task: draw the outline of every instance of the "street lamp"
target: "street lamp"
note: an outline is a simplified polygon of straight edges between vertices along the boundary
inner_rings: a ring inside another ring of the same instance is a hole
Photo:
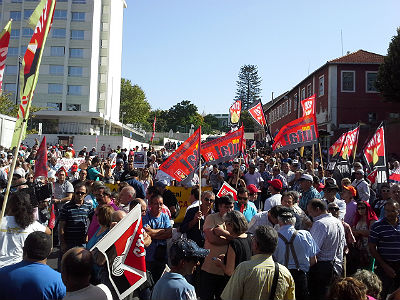
[[[123,129],[124,123],[123,122],[124,116],[126,113],[127,112],[122,112],[121,123],[122,123],[121,132],[123,137]]]

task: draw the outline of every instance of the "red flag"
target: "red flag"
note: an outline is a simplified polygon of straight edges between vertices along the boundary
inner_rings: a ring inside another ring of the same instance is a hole
[[[231,160],[236,157],[240,155],[241,145],[243,138],[244,130],[242,125],[238,130],[228,133],[224,136],[202,144],[201,147],[202,147],[201,154],[204,159],[206,164],[216,164],[227,161]]]
[[[178,148],[159,168],[161,170],[180,182],[195,171],[199,164],[201,143],[201,126],[184,142]]]
[[[344,132],[339,138],[329,149],[329,155],[332,155],[330,156],[335,157],[341,150],[347,134],[347,132]]]
[[[400,167],[399,167],[395,169],[394,169],[392,173],[389,177],[390,182],[391,181],[395,181],[400,182]]]
[[[378,173],[378,169],[376,167],[372,172],[367,175],[367,177],[370,181],[372,185],[373,184],[376,182],[376,178]]]
[[[359,131],[359,126],[354,129],[347,132],[346,138],[344,142],[340,152],[340,156],[344,159],[347,159],[353,155],[353,158],[355,154],[358,141]]]
[[[42,176],[46,177],[48,176],[47,167],[47,157],[46,136],[44,136],[37,152],[35,160],[34,173],[34,177],[37,178],[38,176]]]
[[[12,20],[10,20],[6,25],[0,35],[0,94],[2,94],[2,90],[3,76],[5,68],[5,63],[7,56],[9,43],[11,30],[11,26]]]
[[[54,204],[52,204],[51,207],[50,218],[48,223],[48,227],[51,229],[53,229],[55,226],[55,213]]]
[[[232,194],[235,201],[237,200],[237,191],[226,182],[224,182],[217,194],[216,196],[220,198],[221,197],[229,193],[231,193]]]
[[[297,148],[314,144],[318,142],[318,134],[317,123],[315,119],[315,115],[308,115],[295,120],[283,126],[276,136],[274,144],[272,146],[273,150],[278,152],[285,151]]]
[[[144,282],[146,281],[146,268],[145,257],[146,251],[144,247],[144,242],[140,206],[136,206],[119,222],[90,250],[92,251],[96,248],[105,256],[109,273],[109,278],[119,298],[122,299],[130,294]]]
[[[310,115],[314,115],[315,113],[315,94],[310,97],[303,100],[301,102],[303,113],[303,117],[306,116]]]
[[[151,139],[151,143],[152,142],[155,136],[155,132],[156,120],[156,114],[153,122],[153,131]]]
[[[256,141],[253,141],[252,145],[251,145],[250,149],[256,149]]]
[[[231,106],[229,110],[230,114],[231,122],[231,124],[235,124],[239,123],[241,111],[241,100],[236,100]]]
[[[261,103],[261,101],[258,101],[258,103],[250,108],[249,107],[248,111],[253,118],[259,125],[264,126],[267,124],[266,121]]]
[[[383,124],[381,124],[378,128],[373,136],[363,151],[364,157],[365,159],[371,167],[378,166],[385,166],[386,164],[385,154],[385,150],[384,129]]]

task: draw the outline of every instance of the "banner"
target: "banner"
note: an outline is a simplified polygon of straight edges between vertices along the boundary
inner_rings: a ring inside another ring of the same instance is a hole
[[[237,191],[232,187],[225,181],[221,187],[216,196],[220,198],[221,197],[230,193],[232,194],[235,201],[237,201]]]
[[[138,151],[134,152],[134,158],[133,162],[134,164],[134,168],[145,168],[147,164],[147,153],[144,151]]]
[[[169,175],[175,179],[179,182],[183,180],[188,176],[195,171],[199,164],[200,155],[201,139],[201,127],[199,127],[185,142],[181,144],[175,152],[167,158],[168,159],[158,168]]]
[[[35,26],[33,35],[29,43],[23,59],[22,66],[20,73],[20,95],[21,101],[12,141],[11,147],[17,146],[20,135],[22,134],[22,139],[25,139],[26,129],[26,123],[28,118],[34,91],[38,80],[39,70],[43,52],[47,37],[50,30],[56,3],[56,0],[41,0],[29,20],[29,24]]]
[[[65,158],[59,158],[54,168],[57,170],[62,167],[67,171],[69,171],[71,167],[74,163],[78,165],[79,166],[84,163],[85,163],[85,158],[69,158],[71,159]]]
[[[56,218],[55,215],[55,211],[54,204],[55,203],[51,204],[50,213],[50,217],[48,223],[48,227],[52,230],[54,229],[55,225]]]
[[[348,160],[352,155],[354,159],[354,157],[358,141],[359,131],[359,127],[358,125],[355,129],[348,131],[345,139],[340,152],[340,156],[344,159]]]
[[[376,166],[386,166],[385,149],[384,128],[382,123],[378,128],[373,136],[367,144],[367,145],[363,151],[364,158],[371,168],[372,169]]]
[[[230,121],[232,125],[239,123],[241,111],[241,100],[236,100],[231,106],[229,110],[230,114]]]
[[[187,200],[189,200],[192,189],[192,188],[173,186],[167,186],[166,189],[167,189],[174,193],[174,194],[178,201],[180,207],[180,211],[179,214],[174,220],[175,223],[182,223],[186,213],[187,209],[187,208],[191,203]],[[210,186],[202,186],[201,190],[202,192],[207,191],[212,191],[212,187]]]
[[[11,30],[11,26],[12,20],[10,20],[6,25],[0,35],[0,96],[2,93],[2,88],[3,78],[5,67],[5,63],[7,56],[9,43]]]
[[[224,136],[202,144],[201,147],[202,147],[201,154],[205,161],[205,164],[210,165],[228,161],[240,155],[241,149],[241,145],[243,138],[244,130],[242,125],[238,130],[228,133]]]
[[[263,110],[262,106],[261,101],[257,101],[259,102],[257,103],[250,108],[248,110],[249,113],[257,123],[261,126],[265,126],[267,125]]]
[[[114,289],[120,299],[124,299],[143,283],[146,281],[146,266],[145,259],[146,251],[144,247],[141,213],[141,206],[137,205],[119,222],[94,246],[89,250],[92,251],[98,250],[105,256],[109,274],[109,278]]]
[[[153,131],[151,139],[151,143],[153,141],[155,134],[156,119],[156,115],[155,115],[153,123]]]
[[[311,115],[315,115],[315,94],[310,97],[303,100],[301,102],[303,113],[303,117],[306,116]]]
[[[47,167],[47,159],[48,161],[47,154],[47,149],[46,136],[44,136],[41,143],[39,147],[35,158],[34,173],[34,178],[36,178],[39,176],[43,176],[47,178],[48,174]]]
[[[308,115],[295,120],[289,123],[282,127],[278,134],[276,135],[274,144],[272,145],[273,151],[279,152],[286,151],[304,146],[307,146],[318,143],[318,133],[317,124],[315,119],[315,115]]]
[[[329,156],[330,154],[333,158],[334,157],[341,152],[342,147],[346,137],[347,133],[346,131],[345,133],[343,133],[335,143],[331,145],[331,147],[329,149]]]
[[[389,182],[400,182],[400,167],[399,167],[395,169],[394,169],[392,173],[389,177]]]

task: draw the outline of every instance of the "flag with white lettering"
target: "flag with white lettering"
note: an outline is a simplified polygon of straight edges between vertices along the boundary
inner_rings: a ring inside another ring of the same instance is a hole
[[[359,127],[358,125],[355,129],[351,130],[348,131],[340,152],[340,156],[344,159],[348,160],[352,155],[354,158],[358,141],[359,131]]]
[[[372,169],[377,166],[386,166],[385,149],[385,147],[384,128],[382,123],[378,128],[373,136],[369,141],[363,151],[363,154],[366,161],[369,165],[371,169]]]
[[[225,181],[221,187],[216,196],[220,198],[221,197],[227,195],[229,193],[231,193],[235,201],[237,200],[237,191]]]
[[[25,139],[26,129],[26,125],[31,105],[34,92],[38,79],[40,65],[44,48],[48,34],[50,30],[54,13],[56,2],[56,0],[41,0],[29,19],[29,25],[33,26],[34,32],[28,46],[24,56],[20,73],[20,94],[21,102],[19,108],[18,117],[15,126],[11,147],[17,146],[19,137],[22,130],[22,139]]]
[[[239,123],[241,112],[241,100],[236,100],[231,106],[229,110],[230,114],[230,121],[232,125],[235,125]]]
[[[146,251],[144,247],[144,242],[141,213],[140,205],[137,205],[120,221],[95,245],[90,250],[94,255],[104,255],[106,260],[106,265],[108,269],[109,278],[115,291],[120,299],[124,299],[143,283],[146,281],[146,264],[145,259]],[[98,251],[103,253],[99,254]]]
[[[206,165],[216,164],[232,160],[234,158],[240,155],[244,131],[243,126],[241,126],[237,131],[227,133],[226,135],[221,137],[202,144],[201,147],[201,154],[205,161]]]
[[[287,151],[293,149],[299,148],[303,146],[307,146],[318,143],[318,132],[317,123],[315,119],[315,115],[311,114],[311,115],[304,116],[289,123],[283,126],[275,137],[275,141],[272,147],[275,152]]]
[[[249,113],[253,118],[260,126],[264,126],[267,125],[263,110],[262,106],[261,101],[257,101],[252,107],[251,106],[248,110]]]
[[[393,171],[389,177],[389,182],[400,182],[400,167],[397,167],[397,168],[393,170]]]
[[[200,159],[201,137],[201,127],[199,127],[185,142],[181,144],[175,152],[167,158],[168,159],[158,168],[169,175],[175,179],[179,182],[183,180],[193,173],[198,166]]]
[[[301,101],[302,108],[303,112],[303,116],[314,115],[315,113],[315,95],[316,94],[312,95],[312,96]]]
[[[2,88],[3,78],[5,67],[5,63],[7,56],[9,43],[11,30],[11,26],[12,20],[10,20],[6,25],[0,35],[0,96],[2,93]]]
[[[331,157],[333,158],[340,153],[344,142],[347,134],[347,132],[346,132],[342,134],[334,144],[333,143],[329,149],[329,155],[333,156]]]

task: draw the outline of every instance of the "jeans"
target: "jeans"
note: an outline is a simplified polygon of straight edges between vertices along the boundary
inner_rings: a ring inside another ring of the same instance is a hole
[[[309,283],[310,299],[315,300],[319,300],[326,299],[326,297],[329,287],[333,281],[336,276],[334,270],[332,261],[320,261],[313,265],[310,269],[309,275],[310,277]]]

